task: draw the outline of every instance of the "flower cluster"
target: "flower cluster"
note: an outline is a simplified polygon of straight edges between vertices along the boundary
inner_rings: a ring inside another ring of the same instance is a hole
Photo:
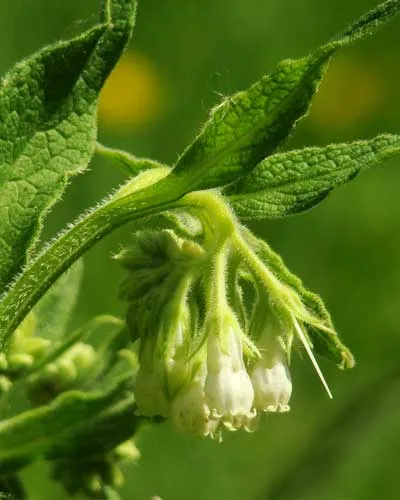
[[[139,232],[132,248],[121,252],[116,258],[130,272],[123,284],[121,295],[129,303],[127,321],[132,336],[139,341],[139,369],[136,377],[135,396],[139,413],[148,417],[168,417],[178,429],[196,435],[220,439],[222,430],[254,429],[258,421],[258,416],[264,412],[288,412],[292,386],[288,365],[288,359],[293,336],[293,326],[287,318],[291,315],[279,314],[272,297],[254,283],[252,296],[246,303],[240,278],[248,270],[238,266],[231,247],[210,254],[198,243],[179,236],[171,230]],[[236,286],[229,286],[232,279]],[[233,278],[230,267],[234,270]]]
[[[192,371],[171,404],[170,412],[171,418],[176,427],[193,434],[220,438],[223,427],[232,431],[242,428],[248,431],[253,430],[257,421],[256,416],[262,412],[287,411],[292,387],[283,352],[280,358],[268,351],[274,341],[268,338],[266,351],[258,358],[253,355],[245,355],[246,340],[245,335],[231,309],[227,308],[223,311],[214,310],[206,320],[204,327],[204,344],[200,349],[192,366]]]

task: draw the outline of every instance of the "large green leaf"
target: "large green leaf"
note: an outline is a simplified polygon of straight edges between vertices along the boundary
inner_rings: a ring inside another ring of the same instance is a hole
[[[85,169],[94,151],[96,138],[96,111],[98,95],[107,77],[119,58],[132,32],[134,20],[135,0],[109,0],[104,6],[102,17],[104,21],[77,38],[47,47],[16,65],[2,81],[0,89],[0,290],[5,287],[25,263],[29,252],[37,238],[44,215],[61,195],[66,185],[68,177]]]
[[[240,194],[232,195],[229,199],[236,213],[243,219],[258,219],[280,217],[301,212],[315,205],[324,199],[333,189],[351,180],[363,170],[378,164],[385,159],[400,155],[400,136],[392,135],[381,135],[369,141],[358,141],[347,144],[336,144],[325,147],[314,147],[271,156],[258,164],[256,168],[242,181],[238,187]]]
[[[187,191],[217,187],[234,182],[249,172],[264,158],[274,152],[291,133],[299,119],[307,113],[312,98],[323,76],[325,68],[331,57],[337,50],[370,33],[400,10],[400,2],[391,0],[382,4],[361,19],[339,38],[323,46],[307,57],[297,60],[283,60],[271,74],[262,78],[247,90],[238,93],[228,98],[213,110],[209,119],[198,136],[179,159],[173,172],[181,177]]]

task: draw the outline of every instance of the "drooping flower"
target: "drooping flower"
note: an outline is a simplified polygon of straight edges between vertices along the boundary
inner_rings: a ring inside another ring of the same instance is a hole
[[[171,418],[176,427],[184,431],[201,436],[210,436],[221,440],[222,427],[232,431],[242,428],[251,430],[251,422],[255,416],[253,408],[254,392],[250,378],[246,370],[243,355],[242,338],[243,334],[231,309],[225,311],[215,313],[206,320],[204,327],[204,343],[192,362],[194,367],[193,374],[189,376],[185,384],[171,404]]]
[[[230,430],[235,430],[241,427],[247,428],[250,422],[255,415],[252,409],[254,392],[250,378],[246,370],[243,357],[242,336],[243,334],[237,321],[232,312],[228,309],[228,314],[217,314],[208,321],[207,328],[209,329],[207,339],[207,374],[205,388],[206,399],[212,415],[220,419],[223,424]]]
[[[217,433],[219,422],[219,418],[213,418],[205,396],[205,387],[207,372],[206,360],[204,358],[203,361],[195,370],[192,376],[188,378],[187,382],[178,393],[171,404],[170,414],[173,425],[180,431],[201,437],[209,436],[214,437]],[[201,352],[200,356],[205,357]]]
[[[290,410],[289,403],[292,390],[292,384],[288,367],[285,358],[285,354],[279,346],[271,352],[265,352],[262,358],[257,361],[253,367],[250,374],[254,390],[254,409],[258,412],[286,412]]]

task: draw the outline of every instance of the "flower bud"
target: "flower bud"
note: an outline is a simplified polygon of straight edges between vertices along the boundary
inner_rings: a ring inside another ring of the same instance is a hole
[[[10,370],[15,371],[25,370],[29,368],[33,365],[34,361],[34,359],[31,355],[22,353],[14,354],[9,355],[8,359],[8,363]]]
[[[0,371],[6,371],[8,367],[8,364],[7,357],[5,353],[0,353]]]
[[[168,403],[165,390],[165,377],[163,361],[158,355],[154,346],[155,342],[153,339],[144,339],[141,349],[140,356],[140,365],[135,382],[135,397],[138,408],[140,414],[150,417],[159,416],[167,416],[168,410]]]
[[[132,440],[127,440],[116,447],[113,452],[114,455],[117,460],[123,462],[135,462],[139,460],[140,456],[140,451]]]
[[[12,382],[8,377],[4,375],[0,375],[0,396],[3,394],[7,393],[11,388],[12,386]]]

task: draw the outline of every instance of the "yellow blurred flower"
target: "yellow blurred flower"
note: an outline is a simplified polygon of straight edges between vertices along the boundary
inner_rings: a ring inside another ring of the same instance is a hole
[[[124,54],[111,75],[101,93],[99,107],[99,118],[103,125],[113,127],[133,127],[154,122],[159,118],[163,110],[163,103],[160,78],[154,66],[147,56],[141,53],[129,51]]]

